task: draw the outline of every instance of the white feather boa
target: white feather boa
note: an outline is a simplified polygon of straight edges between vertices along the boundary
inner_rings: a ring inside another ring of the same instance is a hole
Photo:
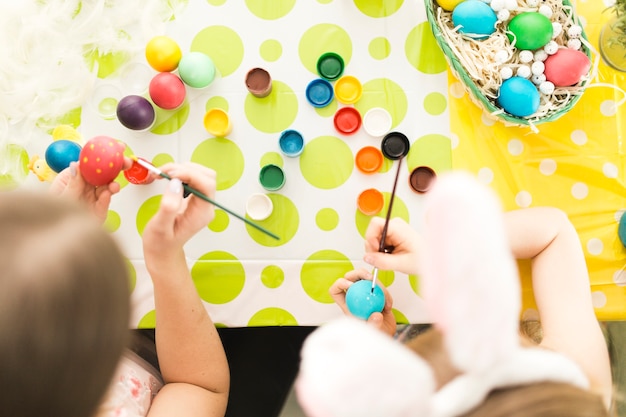
[[[121,53],[133,56],[144,49],[149,39],[164,32],[166,23],[184,7],[186,0],[0,0],[0,145],[7,142],[27,145],[36,130],[53,128],[57,119],[72,110],[85,104],[91,94],[98,68],[90,68],[85,57],[93,53],[104,55],[110,53]]]

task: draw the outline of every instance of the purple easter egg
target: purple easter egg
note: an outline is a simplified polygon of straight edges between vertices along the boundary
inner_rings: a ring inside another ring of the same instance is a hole
[[[156,115],[153,105],[144,97],[136,95],[130,95],[121,99],[118,104],[116,114],[120,123],[129,129],[141,131],[149,129],[154,123]]]

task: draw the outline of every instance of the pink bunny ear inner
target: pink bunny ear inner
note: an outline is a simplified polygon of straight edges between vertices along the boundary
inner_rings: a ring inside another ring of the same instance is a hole
[[[453,172],[440,176],[427,197],[424,225],[424,246],[421,256],[421,290],[431,317],[444,336],[445,344],[453,363],[462,371],[486,369],[494,361],[506,355],[518,346],[518,324],[521,305],[518,271],[506,237],[500,203],[492,190],[481,184],[469,174],[461,172]]]
[[[301,364],[295,387],[298,401],[310,417],[376,417],[383,416],[396,417],[412,415],[428,415],[435,387],[435,383],[432,371],[423,359],[403,345],[361,321],[353,318],[342,318],[321,326],[306,339],[301,352]]]

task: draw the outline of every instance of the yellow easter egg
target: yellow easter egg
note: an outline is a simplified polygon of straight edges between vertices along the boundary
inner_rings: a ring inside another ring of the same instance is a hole
[[[147,43],[145,50],[146,59],[151,67],[160,72],[170,72],[176,69],[182,56],[181,50],[178,44],[172,39],[166,36],[156,36]]]
[[[437,4],[445,10],[447,11],[451,11],[460,3],[464,1],[465,0],[437,0]]]

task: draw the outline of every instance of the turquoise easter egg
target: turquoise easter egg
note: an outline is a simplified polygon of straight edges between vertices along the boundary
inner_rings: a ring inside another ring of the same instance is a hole
[[[458,4],[454,9],[452,13],[452,18],[454,26],[459,28],[459,32],[466,36],[470,37],[477,40],[483,40],[488,38],[491,34],[495,32],[495,25],[497,21],[497,16],[491,7],[487,4],[479,0],[467,0]]]
[[[626,213],[625,211],[620,218],[618,229],[618,236],[623,246],[626,247]]]
[[[69,166],[70,163],[74,161],[78,161],[81,150],[81,146],[75,142],[67,140],[58,140],[51,143],[46,150],[45,157],[46,162],[51,169],[57,173],[62,171]]]
[[[382,311],[385,304],[385,298],[384,293],[381,287],[376,284],[372,292],[372,282],[368,280],[361,280],[352,284],[348,289],[346,293],[346,304],[350,313],[356,317],[367,320],[372,313]]]
[[[497,100],[498,105],[504,109],[509,114],[519,117],[524,117],[529,116],[536,112],[540,104],[540,94],[535,85],[527,79],[519,77],[511,77],[503,82],[499,91],[499,96]]]

